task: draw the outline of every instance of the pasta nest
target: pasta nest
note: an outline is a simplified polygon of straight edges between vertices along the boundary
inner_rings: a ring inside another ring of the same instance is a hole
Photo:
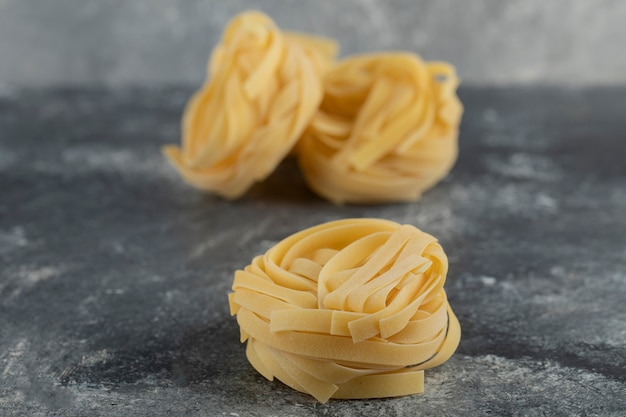
[[[443,288],[448,268],[447,257],[435,238],[411,226],[378,219],[347,219],[322,224],[297,233],[281,241],[262,256],[256,257],[246,268],[235,273],[233,293],[229,294],[231,313],[237,315],[242,342],[247,341],[247,358],[256,370],[271,381],[275,377],[296,390],[310,394],[322,403],[331,398],[368,398],[406,395],[423,392],[423,370],[444,363],[455,351],[460,339],[459,323],[449,305]]]
[[[322,76],[330,67],[337,48],[335,43],[323,38],[281,32],[269,17],[259,12],[246,12],[234,18],[225,29],[221,42],[213,51],[210,59],[207,82],[188,102],[182,120],[183,140],[182,149],[176,146],[164,147],[163,152],[186,181],[195,187],[214,192],[228,199],[238,198],[255,183],[267,177],[295,144],[317,109],[323,95],[321,81]]]
[[[299,163],[309,185],[318,194],[336,203],[372,203],[414,200],[444,177],[456,161],[458,130],[463,109],[455,91],[459,82],[453,66],[442,62],[424,62],[416,55],[408,53],[382,53],[357,56],[345,59],[324,78],[324,99],[299,145]]]

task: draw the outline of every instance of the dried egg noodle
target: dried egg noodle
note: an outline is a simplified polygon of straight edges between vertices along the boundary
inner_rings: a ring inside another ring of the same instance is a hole
[[[163,152],[185,180],[196,187],[213,192],[230,199],[237,198],[247,191],[252,184],[268,176],[285,155],[289,153],[316,111],[322,98],[321,77],[330,67],[337,48],[335,43],[326,39],[281,32],[269,17],[259,12],[246,12],[234,18],[226,28],[221,43],[214,50],[211,57],[207,82],[189,101],[183,117],[183,149],[173,146],[164,147]]]
[[[345,59],[324,77],[324,98],[319,110],[300,142],[298,150],[300,166],[309,185],[320,195],[336,203],[371,203],[415,200],[427,189],[433,186],[447,174],[456,160],[458,129],[463,108],[455,93],[458,79],[452,66],[442,62],[424,62],[416,55],[408,53],[365,54]]]
[[[307,393],[324,403],[330,398],[375,398],[407,395],[423,392],[423,371],[445,362],[455,351],[460,339],[460,326],[448,303],[443,287],[448,269],[447,257],[434,237],[411,226],[378,219],[347,219],[322,224],[297,233],[283,240],[264,254],[255,258],[246,268],[235,273],[233,293],[229,294],[231,313],[237,316],[243,342],[247,341],[247,357],[256,370],[271,381],[275,377],[296,390]]]

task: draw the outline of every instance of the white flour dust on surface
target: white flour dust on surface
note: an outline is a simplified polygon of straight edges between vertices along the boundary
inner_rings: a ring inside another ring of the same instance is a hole
[[[159,151],[155,148],[154,152],[136,153],[126,149],[113,149],[97,145],[90,145],[88,146],[76,146],[63,150],[62,155],[62,160],[64,165],[70,164],[73,170],[78,172],[85,171],[115,172],[123,174],[135,174],[146,175],[151,177],[168,178],[176,178],[176,174]]]
[[[113,356],[105,349],[94,352],[89,355],[83,356],[79,366],[90,367],[102,363],[106,363]]]
[[[16,226],[9,230],[0,230],[0,254],[3,254],[11,252],[20,248],[25,248],[28,244],[28,240],[25,232],[23,228],[19,226]]]
[[[479,215],[485,215],[484,207],[486,202],[491,216],[516,215],[523,215],[528,217],[558,214],[560,206],[559,201],[551,195],[544,191],[539,191],[532,184],[512,182],[503,186],[489,184],[490,180],[482,182],[477,182],[463,185],[457,184],[452,184],[450,192],[451,201],[456,205],[455,210],[466,214],[475,212],[477,207],[481,209]]]
[[[271,224],[271,219],[267,218],[259,221],[252,225],[242,234],[235,230],[226,229],[210,237],[195,247],[191,252],[189,259],[197,259],[205,255],[215,248],[234,241],[238,248],[242,248],[250,243],[261,239]]]
[[[543,151],[553,143],[553,138],[547,137],[548,133],[535,127],[536,122],[529,113],[521,112],[513,116],[509,112],[504,117],[497,109],[491,108],[485,108],[480,119],[480,124],[483,130],[480,136],[480,141],[485,145],[489,147],[512,147],[520,150],[526,152],[530,150],[539,151]]]
[[[27,346],[27,340],[23,338],[20,338],[8,349],[0,356],[1,361],[2,359],[3,369],[1,375],[3,379],[9,376],[14,376],[23,371],[22,366],[19,362],[25,351]]]
[[[42,282],[60,275],[66,271],[67,267],[62,265],[52,266],[32,266],[22,265],[16,269],[5,271],[7,275],[8,279],[0,285],[0,293],[2,293],[5,288],[8,288],[7,292],[11,291],[7,299],[15,299],[25,292],[32,289]]]
[[[543,182],[559,181],[563,176],[562,170],[550,158],[540,155],[533,155],[526,153],[519,152],[512,155],[508,158],[504,159],[493,155],[487,155],[485,158],[485,164],[490,171],[495,174],[514,179],[527,180],[533,180]]]

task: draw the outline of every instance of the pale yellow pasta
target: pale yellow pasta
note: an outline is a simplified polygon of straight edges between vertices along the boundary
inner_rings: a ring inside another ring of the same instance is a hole
[[[221,42],[212,53],[206,83],[190,100],[185,110],[182,123],[183,142],[182,149],[176,146],[164,147],[163,152],[185,180],[196,187],[213,192],[229,199],[237,198],[247,191],[254,183],[267,177],[292,148],[310,121],[322,98],[321,76],[330,68],[336,49],[335,43],[326,39],[281,32],[269,17],[259,12],[246,12],[234,18],[225,29]]]
[[[247,357],[254,368],[270,381],[276,378],[294,389],[310,394],[322,403],[331,398],[381,398],[419,393],[423,391],[423,371],[445,362],[455,351],[460,339],[460,326],[448,303],[443,287],[448,269],[447,257],[434,237],[411,226],[378,219],[347,219],[322,224],[297,233],[283,240],[264,254],[255,258],[246,268],[235,273],[233,293],[229,294],[231,313],[237,316],[243,342],[247,341]]]
[[[299,162],[308,183],[316,193],[336,203],[373,203],[414,200],[444,177],[452,167],[457,157],[458,129],[463,108],[455,93],[458,79],[452,66],[442,62],[424,62],[416,55],[408,53],[386,53],[350,57],[339,63],[324,79],[324,100],[298,146]]]

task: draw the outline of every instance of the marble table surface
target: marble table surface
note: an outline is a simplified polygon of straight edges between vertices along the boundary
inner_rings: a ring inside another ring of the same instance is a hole
[[[309,192],[293,161],[287,160],[273,175],[235,203],[198,192],[184,184],[159,154],[159,145],[178,142],[181,110],[191,91],[187,88],[2,91],[0,95],[0,416],[466,416],[470,415],[569,416],[626,416],[626,89],[525,88],[462,88],[460,95],[466,107],[460,140],[460,159],[449,176],[416,203],[336,207]],[[458,351],[448,363],[426,372],[424,394],[392,399],[348,401],[332,400],[324,405],[277,382],[268,382],[247,363],[235,319],[228,314],[227,298],[234,272],[287,235],[320,222],[347,217],[380,217],[415,225],[439,238],[451,261],[446,290],[464,331]]]

